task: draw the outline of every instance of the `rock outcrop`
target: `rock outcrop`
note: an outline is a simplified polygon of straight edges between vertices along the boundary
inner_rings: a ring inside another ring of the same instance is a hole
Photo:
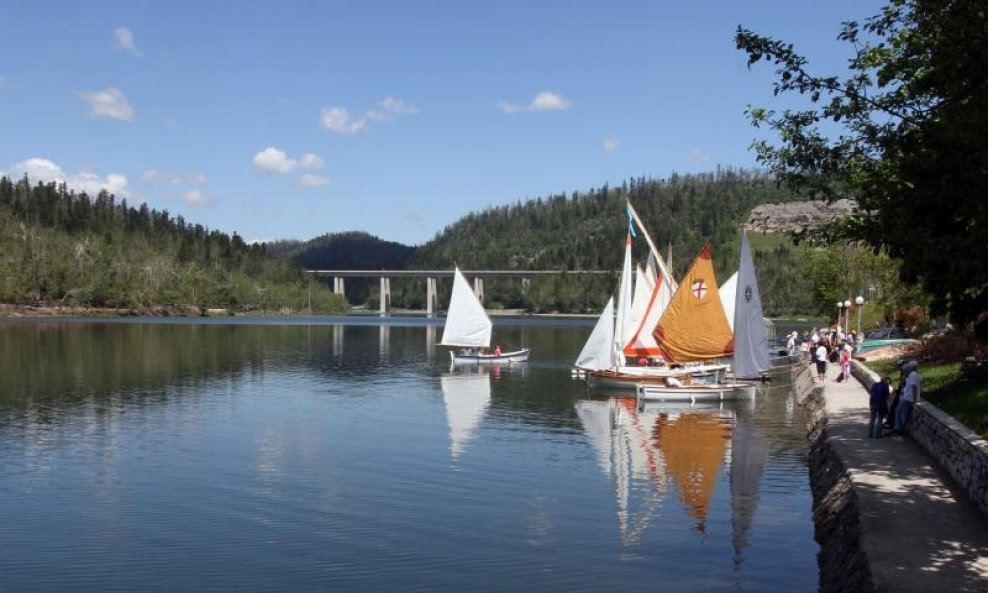
[[[781,233],[813,229],[833,220],[851,214],[856,208],[856,201],[848,199],[842,199],[832,204],[820,201],[806,201],[770,204],[763,204],[753,209],[745,226],[746,230],[770,233]]]

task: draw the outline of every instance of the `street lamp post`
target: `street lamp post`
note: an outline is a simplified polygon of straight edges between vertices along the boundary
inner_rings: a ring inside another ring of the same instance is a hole
[[[857,313],[857,329],[858,339],[861,340],[861,311],[865,300],[863,296],[859,295],[855,298],[855,302],[858,308]]]
[[[844,325],[843,327],[845,334],[848,332],[850,321],[849,323],[850,309],[852,304],[850,300],[845,300],[843,304],[845,310],[844,321]]]
[[[843,303],[842,301],[838,301],[836,305],[838,310],[837,320],[836,321],[836,325],[839,327],[841,324],[842,315]]]

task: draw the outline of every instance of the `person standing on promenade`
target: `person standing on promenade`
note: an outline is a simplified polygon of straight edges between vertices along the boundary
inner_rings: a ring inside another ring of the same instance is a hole
[[[818,344],[815,349],[817,373],[819,382],[825,382],[825,376],[827,365],[828,352],[826,347],[821,340]]]
[[[909,420],[912,410],[914,404],[917,403],[920,395],[921,385],[920,377],[918,373],[918,363],[914,361],[903,367],[903,371],[909,371],[895,414],[895,428],[894,433],[899,434],[903,434],[906,425]]]
[[[850,346],[845,343],[840,346],[839,353],[840,373],[838,380],[842,382],[847,382],[850,376]]]
[[[874,383],[869,390],[869,406],[870,410],[869,425],[869,438],[882,438],[884,417],[887,413],[887,409],[890,392],[890,377],[886,376]]]

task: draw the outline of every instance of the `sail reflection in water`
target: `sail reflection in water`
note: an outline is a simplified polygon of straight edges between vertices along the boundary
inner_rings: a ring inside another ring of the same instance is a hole
[[[450,433],[450,449],[453,460],[459,458],[473,434],[482,421],[491,400],[491,378],[485,370],[472,369],[464,372],[452,372],[441,377],[441,385]]]
[[[735,566],[740,564],[757,504],[759,487],[768,449],[756,426],[739,416],[738,408],[668,403],[646,403],[640,407],[630,398],[612,398],[604,401],[586,400],[575,403],[576,411],[596,451],[599,466],[614,484],[619,529],[623,545],[637,544],[643,533],[658,517],[660,508],[674,492],[684,513],[693,521],[693,529],[701,533],[707,530],[707,519],[718,480],[726,465],[730,478],[732,540]],[[648,488],[633,488],[634,482],[648,482]],[[640,500],[630,500],[635,491],[643,493]]]

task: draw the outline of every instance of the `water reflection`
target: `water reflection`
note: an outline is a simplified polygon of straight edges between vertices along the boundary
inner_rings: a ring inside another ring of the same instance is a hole
[[[747,415],[751,411],[724,404],[702,404],[647,403],[638,406],[634,399],[613,397],[606,400],[583,400],[575,403],[576,412],[596,452],[599,467],[613,483],[620,536],[624,546],[637,544],[670,493],[674,492],[682,510],[693,522],[693,529],[702,533],[707,530],[707,519],[717,480],[726,464],[730,480],[732,531],[735,565],[741,564],[758,498],[758,490],[768,452],[767,444],[760,431]],[[635,482],[648,484],[643,488],[635,488]],[[635,492],[640,493],[639,500],[631,499]]]
[[[526,365],[454,368],[434,343],[435,327],[361,321],[294,324],[0,322],[0,483],[5,494],[0,519],[13,545],[0,548],[5,590],[63,590],[86,574],[92,590],[393,591],[410,583],[429,591],[491,590],[647,590],[772,591],[811,590],[815,575],[803,432],[785,414],[787,384],[774,383],[747,407],[717,409],[676,408],[654,402],[639,410],[631,399],[585,400],[586,390],[570,378],[569,366],[590,327],[520,324],[503,328],[536,348],[539,357]]]
[[[481,422],[491,402],[491,376],[486,370],[478,368],[469,370],[455,371],[441,377],[441,386],[450,434],[450,452],[454,461],[460,457],[466,448],[467,443]]]

